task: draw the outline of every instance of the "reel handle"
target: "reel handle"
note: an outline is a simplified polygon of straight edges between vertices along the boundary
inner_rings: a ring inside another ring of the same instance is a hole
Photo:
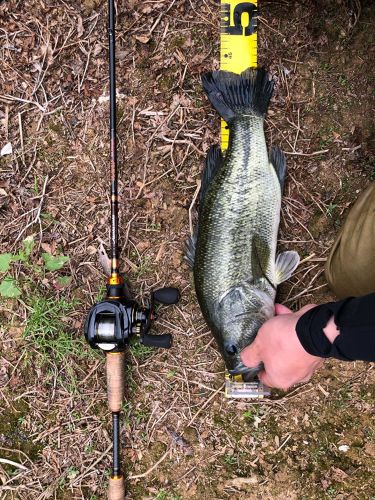
[[[178,289],[177,288],[169,287],[165,287],[156,290],[153,292],[152,297],[153,301],[157,302],[161,304],[170,305],[178,303],[180,299],[180,293]]]
[[[140,341],[140,343],[148,347],[163,348],[167,349],[171,348],[172,344],[172,334],[153,335],[145,333],[141,336]]]

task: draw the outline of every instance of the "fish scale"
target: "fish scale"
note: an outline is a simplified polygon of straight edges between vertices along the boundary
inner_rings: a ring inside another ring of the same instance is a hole
[[[263,250],[268,259],[267,271],[271,271],[275,257],[277,233],[281,200],[280,185],[274,169],[269,162],[263,131],[263,118],[241,117],[230,126],[230,142],[227,156],[220,170],[207,191],[200,219],[196,257],[195,278],[200,303],[205,309],[209,309],[224,291],[244,280],[251,278],[249,264],[252,258],[252,234],[263,235],[268,246]],[[268,285],[270,295],[274,294],[272,287]]]

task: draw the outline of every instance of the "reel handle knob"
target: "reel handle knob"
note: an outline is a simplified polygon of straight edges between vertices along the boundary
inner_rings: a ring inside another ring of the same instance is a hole
[[[153,299],[154,301],[162,304],[168,305],[177,304],[180,299],[180,293],[178,289],[177,288],[169,287],[163,287],[165,288],[158,289],[153,292]]]
[[[162,348],[167,349],[171,348],[172,344],[172,335],[168,334],[156,335],[152,335],[146,333],[142,335],[140,339],[140,343],[148,347]]]

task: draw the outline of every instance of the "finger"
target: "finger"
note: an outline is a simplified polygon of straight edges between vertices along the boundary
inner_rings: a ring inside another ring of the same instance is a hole
[[[275,380],[272,376],[271,377],[267,371],[263,370],[258,375],[259,380],[267,387],[280,389],[284,391],[287,391],[291,384],[281,380]]]
[[[246,347],[241,351],[240,356],[241,360],[245,366],[250,367],[254,367],[258,365],[262,362],[258,345],[256,341],[254,341],[254,343]]]
[[[293,312],[292,310],[285,306],[281,304],[276,303],[275,306],[275,314],[278,315],[289,314]]]
[[[265,385],[269,387],[277,387],[277,385],[275,385],[273,380],[269,377],[267,372],[264,370],[262,370],[262,371],[257,374],[259,375],[257,375],[260,381]]]
[[[298,314],[302,314],[313,308],[317,306],[317,304],[308,304],[304,306],[298,311]]]

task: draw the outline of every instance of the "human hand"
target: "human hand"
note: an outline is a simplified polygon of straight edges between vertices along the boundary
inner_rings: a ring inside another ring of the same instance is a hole
[[[267,386],[279,388],[285,390],[298,383],[308,381],[312,375],[323,363],[324,359],[311,355],[304,350],[298,338],[296,331],[296,325],[299,318],[310,309],[316,307],[313,303],[305,306],[295,313],[288,308],[280,304],[275,304],[275,316],[262,325],[253,343],[244,349],[241,353],[242,362],[249,367],[257,366],[262,361],[265,368],[258,375],[259,379]]]

